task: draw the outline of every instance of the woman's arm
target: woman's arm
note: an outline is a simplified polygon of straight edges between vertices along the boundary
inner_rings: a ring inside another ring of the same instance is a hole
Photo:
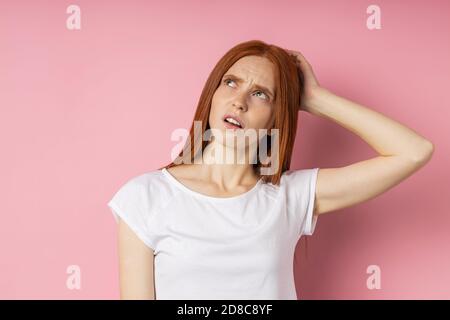
[[[412,174],[430,160],[434,150],[433,143],[409,128],[380,113],[339,96],[320,86],[314,74],[310,65],[298,51],[289,51],[298,58],[299,65],[305,75],[305,89],[304,98],[300,110],[332,120],[357,135],[365,141],[377,152],[379,156],[338,168],[327,168],[319,170],[316,191],[315,213],[319,214],[347,207],[370,199],[388,190]]]
[[[433,150],[433,144],[428,140],[409,128],[380,113],[339,96],[322,87],[318,87],[313,89],[312,97],[306,103],[303,110],[312,114],[326,118],[335,122],[354,133],[365,141],[378,153],[382,156],[401,156],[419,162],[427,161],[431,155]]]
[[[128,226],[122,219],[120,219],[118,229],[119,270],[120,274],[120,298],[123,300],[155,300],[154,275],[154,254],[153,250],[144,244]]]
[[[369,144],[374,150],[378,152],[379,156],[339,168],[327,168],[319,170],[316,192],[316,199],[315,213],[319,214],[347,207],[371,199],[393,187],[419,169],[431,158],[434,148],[431,142],[405,126],[383,115],[344,98],[337,96],[324,88],[316,88],[314,96],[305,107],[305,111],[321,116],[334,121],[356,134]]]

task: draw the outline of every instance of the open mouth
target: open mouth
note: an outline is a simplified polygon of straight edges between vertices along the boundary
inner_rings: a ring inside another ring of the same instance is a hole
[[[226,127],[232,129],[242,129],[242,125],[236,120],[230,117],[226,117],[223,121],[224,121]]]

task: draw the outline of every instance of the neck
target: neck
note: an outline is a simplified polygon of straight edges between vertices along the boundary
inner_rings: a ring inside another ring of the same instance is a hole
[[[213,140],[207,145],[203,151],[201,164],[202,168],[201,173],[205,179],[212,181],[225,189],[231,189],[234,187],[241,185],[253,185],[261,178],[256,174],[249,156],[255,157],[256,151],[250,152],[248,146],[244,149],[238,149],[235,147],[228,147],[216,142]]]

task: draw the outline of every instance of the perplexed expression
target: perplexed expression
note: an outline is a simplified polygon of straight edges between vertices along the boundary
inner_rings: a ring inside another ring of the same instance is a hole
[[[241,126],[244,130],[251,129],[270,129],[273,123],[275,93],[274,66],[268,59],[257,56],[245,56],[234,63],[224,75],[218,87],[213,95],[209,120],[210,127],[221,130],[229,129],[229,125],[223,119],[225,115],[233,115],[241,122]]]

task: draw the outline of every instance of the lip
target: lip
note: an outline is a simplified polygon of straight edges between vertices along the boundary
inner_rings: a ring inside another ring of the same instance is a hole
[[[244,129],[245,127],[245,123],[238,117],[230,114],[226,114],[222,119],[225,123],[225,125],[232,125],[228,123],[224,120],[227,118],[231,118],[237,121],[241,124],[241,129]]]

